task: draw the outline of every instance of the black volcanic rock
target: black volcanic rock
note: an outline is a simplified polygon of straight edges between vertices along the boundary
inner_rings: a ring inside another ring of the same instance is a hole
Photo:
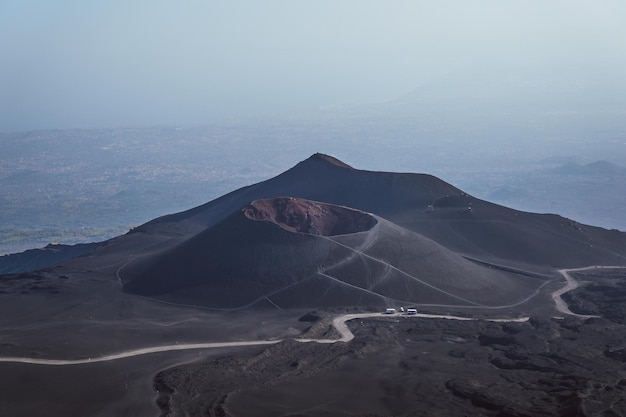
[[[215,360],[169,368],[158,374],[155,383],[158,390],[168,396],[169,413],[194,415],[195,410],[216,410],[217,403],[234,415],[373,416],[584,416],[612,416],[625,414],[626,381],[623,374],[623,325],[601,322],[597,326],[576,320],[545,320],[539,325],[531,323],[493,323],[481,321],[464,322],[452,320],[392,320],[382,317],[348,323],[356,337],[352,342],[318,346],[290,341],[274,345],[260,352],[225,356]],[[621,348],[606,352],[606,344],[616,344]],[[578,332],[571,331],[573,322],[578,323]]]

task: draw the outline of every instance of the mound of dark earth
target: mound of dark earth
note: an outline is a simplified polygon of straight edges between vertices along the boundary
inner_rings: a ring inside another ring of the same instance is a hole
[[[163,245],[193,236],[218,223],[255,200],[276,198],[286,196],[318,201],[351,208],[378,215],[402,227],[427,237],[456,252],[499,263],[527,264],[554,267],[570,267],[594,264],[626,264],[626,233],[583,225],[557,215],[528,213],[514,210],[478,199],[431,175],[406,173],[376,172],[355,169],[327,155],[316,154],[275,178],[240,189],[196,208],[156,219],[134,230],[145,235],[142,239],[135,237],[135,248],[152,247],[157,239]]]
[[[254,305],[286,308],[357,305],[383,306],[401,303],[488,307],[514,304],[526,298],[545,282],[545,277],[506,271],[470,261],[430,240],[368,213],[323,203],[294,198],[256,200],[223,221],[175,247],[138,258],[119,272],[126,291],[174,302],[217,308],[240,308]]]
[[[553,267],[626,264],[626,233],[583,225],[562,217],[521,212],[477,199],[433,176],[420,174],[361,171],[326,155],[316,154],[275,178],[240,189],[193,209],[158,218],[134,229],[127,234],[102,243],[94,251],[55,267],[59,276],[98,271],[99,277],[107,273],[110,280],[122,283],[125,291],[177,302],[221,308],[239,308],[250,305],[276,307],[358,305],[380,305],[401,302],[453,306],[490,307],[518,305],[538,291],[546,279],[555,277]]]

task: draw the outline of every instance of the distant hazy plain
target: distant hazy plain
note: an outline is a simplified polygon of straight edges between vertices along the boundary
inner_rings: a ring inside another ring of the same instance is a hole
[[[565,134],[531,140],[487,140],[484,131],[467,132],[464,140],[448,138],[449,130],[428,129],[409,120],[390,122],[362,116],[310,121],[305,120],[256,124],[240,123],[188,128],[137,128],[90,130],[63,130],[0,134],[4,151],[0,157],[0,253],[9,253],[46,245],[50,242],[72,243],[97,241],[124,233],[130,228],[158,216],[194,207],[243,186],[267,179],[284,171],[316,152],[329,153],[358,169],[431,173],[478,197],[527,211],[558,213],[584,223],[626,230],[623,208],[626,204],[626,169],[618,163],[626,159],[626,143],[620,141],[618,131],[613,141],[598,143],[585,137]],[[491,132],[493,136],[505,133]]]
[[[105,2],[7,0],[0,3],[0,188],[0,253],[17,251],[55,241],[70,243],[108,238],[156,216],[193,207],[235,189],[276,175],[316,152],[328,153],[361,169],[431,173],[476,196],[524,210],[558,213],[585,223],[626,230],[626,174],[626,3],[617,0],[504,2],[491,0],[477,2],[404,0],[391,3],[373,0],[299,2],[282,0],[225,2],[190,1],[180,4],[163,1]]]

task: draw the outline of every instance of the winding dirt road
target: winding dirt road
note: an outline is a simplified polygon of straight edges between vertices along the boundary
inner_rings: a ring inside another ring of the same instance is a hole
[[[615,269],[626,268],[623,266],[595,266],[567,269],[559,269],[558,272],[563,276],[566,281],[566,285],[560,289],[553,292],[552,295],[552,299],[554,300],[556,309],[560,312],[567,315],[571,315],[582,318],[595,318],[600,317],[595,315],[583,315],[572,312],[562,298],[562,295],[579,287],[580,283],[571,276],[570,272],[598,269]]]
[[[102,356],[90,358],[69,360],[28,358],[22,357],[0,357],[0,362],[22,363],[44,365],[76,365],[110,361],[154,353],[183,350],[246,346],[276,344],[281,340],[272,340],[270,341],[253,341],[231,342],[200,343],[190,344],[182,344],[158,346],[138,349]]]
[[[154,353],[184,350],[234,347],[276,344],[286,339],[278,339],[278,340],[256,341],[222,342],[166,345],[131,350],[113,354],[89,358],[64,360],[60,359],[46,359],[22,357],[0,357],[0,362],[22,363],[31,364],[56,366],[89,364],[93,363],[111,361]],[[307,343],[311,342],[315,343],[328,344],[340,342],[348,342],[355,338],[345,322],[350,320],[377,317],[401,317],[412,318],[460,320],[464,321],[479,320],[474,318],[446,315],[417,314],[413,315],[404,315],[396,314],[390,315],[382,313],[364,313],[360,314],[348,314],[335,317],[331,323],[340,335],[340,339],[291,339],[300,342]],[[521,322],[528,321],[528,317],[519,318],[487,319],[487,321],[498,322]]]
[[[0,357],[0,362],[23,363],[30,364],[60,366],[65,365],[77,365],[111,361],[154,353],[184,350],[265,345],[277,344],[285,339],[276,340],[202,343],[167,345],[150,347],[131,350],[113,354],[90,358],[62,360],[58,359],[46,359],[22,357]],[[363,313],[359,314],[348,314],[335,317],[331,323],[340,335],[340,339],[292,339],[299,342],[328,344],[340,342],[349,342],[355,337],[346,324],[349,320],[379,317],[400,317],[404,318],[443,319],[466,321],[480,320],[476,318],[447,315],[439,315],[418,313],[413,315],[374,313]],[[565,286],[553,292],[552,296],[557,310],[564,314],[585,318],[598,317],[573,313],[562,299],[563,294],[576,288],[580,285],[569,273],[574,272],[595,269],[615,269],[624,268],[624,266],[590,266],[581,268],[565,269],[558,269],[559,273],[563,276],[566,282]],[[492,322],[523,322],[528,321],[529,317],[515,318],[485,319]]]

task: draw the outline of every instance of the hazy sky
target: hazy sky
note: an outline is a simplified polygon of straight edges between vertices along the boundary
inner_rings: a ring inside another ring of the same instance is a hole
[[[178,2],[154,0],[93,0],[0,0],[0,131],[53,128],[202,123],[222,118],[263,116],[315,110],[321,106],[390,100],[444,73],[468,67],[481,68],[504,62],[543,65],[581,65],[593,62],[596,68],[626,68],[626,1],[541,0],[504,0],[482,1],[452,0],[422,1],[322,0],[308,1],[286,0],[187,0]]]

